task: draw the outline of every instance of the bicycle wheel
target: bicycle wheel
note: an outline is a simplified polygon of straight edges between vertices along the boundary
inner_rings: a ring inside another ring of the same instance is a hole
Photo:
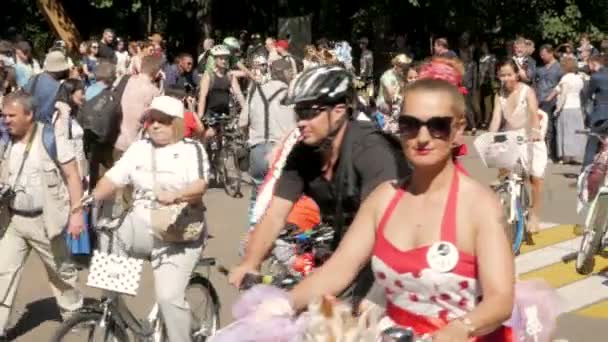
[[[186,289],[186,299],[190,307],[191,315],[191,320],[192,342],[204,342],[217,331],[220,325],[220,320],[219,315],[220,307],[219,298],[215,289],[209,280],[203,276],[196,275],[190,281]]]
[[[129,341],[127,332],[123,328],[111,321],[107,322],[104,327],[101,323],[103,315],[101,312],[84,312],[76,314],[62,323],[51,339],[52,342],[79,342],[83,341],[92,342],[127,342]]]
[[[222,182],[226,193],[230,196],[236,198],[242,197],[241,190],[242,176],[237,153],[233,145],[227,143],[223,148],[220,155],[221,165]]]
[[[524,209],[523,209],[520,201],[518,201],[515,210],[516,221],[511,225],[514,226],[514,229],[512,237],[512,248],[513,252],[516,256],[520,254],[520,250],[524,239],[526,224],[525,225],[526,219],[524,213]]]
[[[588,214],[591,218],[589,221],[589,226],[585,228],[576,260],[576,271],[582,275],[586,275],[592,272],[595,264],[594,255],[599,252],[599,251],[602,240],[607,228],[608,214],[608,194],[599,194],[591,210]]]
[[[503,187],[499,187],[496,192],[498,196],[503,209],[503,212],[506,219],[509,220],[511,213],[511,194]],[[517,207],[516,210],[516,217],[514,221],[505,223],[505,232],[512,246],[514,253],[519,249],[519,246],[516,247],[515,243],[518,230],[518,226]]]

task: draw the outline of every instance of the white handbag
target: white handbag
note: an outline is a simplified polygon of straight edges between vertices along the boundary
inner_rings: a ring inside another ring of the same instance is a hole
[[[87,282],[87,286],[101,289],[128,295],[135,296],[139,287],[143,266],[143,259],[139,259],[95,250],[91,262]]]

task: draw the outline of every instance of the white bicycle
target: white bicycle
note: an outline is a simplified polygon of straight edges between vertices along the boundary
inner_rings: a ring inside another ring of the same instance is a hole
[[[476,149],[484,165],[489,168],[506,169],[510,171],[507,177],[502,178],[497,186],[493,187],[501,202],[508,224],[506,233],[511,240],[514,254],[519,254],[523,241],[528,239],[526,227],[530,203],[530,199],[526,181],[527,176],[520,159],[520,146],[527,143],[526,137],[517,132],[502,132],[500,133],[486,133],[479,136],[474,143]]]
[[[117,342],[139,341],[146,342],[168,342],[162,316],[156,303],[146,319],[140,320],[135,316],[127,306],[122,295],[135,295],[139,280],[130,289],[126,291],[117,289],[104,291],[104,298],[79,310],[61,324],[51,339],[54,342],[64,341]],[[217,292],[209,280],[210,269],[216,264],[215,258],[201,258],[195,268],[186,289],[186,299],[189,304],[191,312],[191,334],[193,342],[205,342],[208,337],[213,335],[219,327],[219,316],[220,304]],[[93,273],[95,258],[100,256],[108,263],[103,266],[105,270],[105,278],[119,281],[122,287],[128,288],[132,278],[139,279],[139,275],[134,275],[135,272],[141,272],[141,267],[136,265],[142,260],[102,252],[94,254],[90,274]],[[99,233],[109,235],[111,243],[107,251],[112,251],[111,245],[115,243],[122,244],[115,232],[120,226],[120,218],[111,222],[100,223],[93,228]],[[92,197],[85,197],[82,202],[83,207],[92,205]],[[129,338],[128,330],[132,333],[133,339]]]
[[[593,271],[595,263],[595,255],[603,252],[608,243],[605,237],[608,230],[608,179],[606,171],[608,167],[608,134],[586,131],[577,131],[578,134],[584,134],[595,137],[601,142],[602,146],[596,155],[591,165],[589,165],[581,175],[577,183],[579,199],[585,204],[586,219],[581,244],[578,251],[574,255],[565,257],[563,261],[568,261],[576,256],[576,270],[579,274],[586,275]]]

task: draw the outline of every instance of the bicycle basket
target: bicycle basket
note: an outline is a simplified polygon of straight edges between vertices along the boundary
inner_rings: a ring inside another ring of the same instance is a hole
[[[474,142],[474,146],[482,161],[487,168],[502,168],[511,170],[516,166],[521,154],[519,146],[524,142],[524,138],[519,132],[503,132],[499,133],[489,132],[479,136]]]
[[[89,273],[87,281],[87,286],[129,295],[135,296],[139,287],[143,265],[143,260],[99,251],[95,250],[91,261]]]

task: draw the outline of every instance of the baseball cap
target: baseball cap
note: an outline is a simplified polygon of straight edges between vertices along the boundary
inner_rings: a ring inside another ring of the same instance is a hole
[[[183,119],[184,117],[184,107],[183,102],[173,97],[163,95],[154,98],[148,110],[155,110],[172,117]]]
[[[283,49],[288,50],[289,46],[289,42],[286,40],[278,40],[277,42],[276,40],[275,46]]]

